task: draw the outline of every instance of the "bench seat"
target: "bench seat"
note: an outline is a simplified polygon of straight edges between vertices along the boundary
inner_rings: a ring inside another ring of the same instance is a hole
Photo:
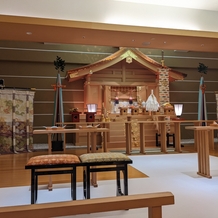
[[[44,175],[65,174],[71,174],[71,196],[73,200],[76,200],[76,177],[77,167],[84,166],[83,175],[83,179],[84,197],[88,199],[90,198],[90,174],[93,173],[107,171],[116,171],[117,195],[123,195],[128,195],[128,172],[127,165],[133,162],[129,157],[125,155],[120,153],[115,153],[106,152],[102,153],[92,153],[84,154],[79,157],[75,155],[67,154],[57,154],[43,155],[37,156],[30,158],[25,167],[25,169],[31,169],[31,204],[35,204],[37,200],[38,184],[38,176]],[[121,190],[120,177],[120,171],[124,172],[123,173],[124,187],[124,194],[123,194]]]
[[[101,153],[91,153],[80,155],[80,160],[84,167],[83,175],[83,179],[84,197],[88,199],[90,199],[90,174],[92,173],[99,172],[112,171],[116,171],[117,195],[117,196],[122,195],[128,195],[128,170],[127,165],[132,163],[132,160],[127,156],[121,153],[116,153],[105,152]],[[123,173],[124,189],[124,194],[121,190],[120,177],[120,171],[124,172]],[[92,185],[96,186],[98,185],[94,184]]]
[[[31,169],[31,204],[33,204],[37,201],[38,183],[38,176],[43,175],[67,174],[71,174],[71,196],[73,200],[76,200],[76,168],[80,163],[79,157],[75,155],[65,154],[60,154],[52,155],[54,154],[50,155],[43,155],[37,156],[30,158],[25,167],[25,169]],[[56,170],[53,169],[55,168]]]

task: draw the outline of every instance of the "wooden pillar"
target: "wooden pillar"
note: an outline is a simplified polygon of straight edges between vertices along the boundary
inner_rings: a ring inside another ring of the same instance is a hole
[[[159,75],[159,93],[160,105],[164,105],[162,104],[169,102],[170,98],[169,100],[169,69],[167,68],[160,68],[158,69]]]
[[[181,122],[177,121],[175,121],[174,123],[174,127],[175,133],[174,131],[175,137],[175,151],[178,152],[182,152],[181,147],[181,130],[180,126]]]
[[[198,174],[205,177],[210,178],[212,178],[210,174],[210,168],[209,151],[209,143],[208,132],[211,130],[206,129],[204,130],[200,130],[198,131],[196,141],[197,139],[198,162]]]
[[[86,78],[86,82],[84,84],[84,109],[86,110],[88,102],[89,103],[93,103],[89,101],[91,100],[91,95],[90,80],[90,76],[87,76]]]
[[[126,121],[125,126],[126,142],[126,154],[129,155],[130,155],[132,149],[132,145],[131,130],[131,117],[127,117],[127,123]]]
[[[145,154],[145,138],[144,131],[145,133],[144,128],[144,123],[140,123],[140,152],[141,154]]]
[[[166,103],[170,102],[169,95],[169,70],[170,69],[162,67],[164,68],[160,68],[158,69],[159,75],[159,94],[160,106],[161,106]],[[170,132],[170,125],[168,122],[166,125],[166,132]],[[165,113],[161,111],[159,111],[162,113]]]
[[[96,104],[98,105],[97,110],[97,114],[100,111],[101,114],[102,106],[102,97],[103,87],[101,85],[97,84],[92,81],[91,82],[91,77],[89,74],[86,78],[86,82],[84,84],[84,107],[85,111],[87,108],[87,104]]]

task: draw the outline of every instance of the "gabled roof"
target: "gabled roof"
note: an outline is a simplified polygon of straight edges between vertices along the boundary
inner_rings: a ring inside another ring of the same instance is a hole
[[[86,65],[86,66],[70,70],[67,73],[67,78],[69,82],[73,82],[74,81],[82,78],[88,75],[104,69],[109,67],[127,58],[131,58],[133,59],[157,75],[159,74],[158,69],[163,68],[161,64],[150,58],[135,48],[120,48],[120,50],[109,56],[92,64]],[[170,81],[181,80],[183,80],[187,75],[183,73],[170,69],[169,70],[169,75]],[[164,68],[168,68],[165,65]]]

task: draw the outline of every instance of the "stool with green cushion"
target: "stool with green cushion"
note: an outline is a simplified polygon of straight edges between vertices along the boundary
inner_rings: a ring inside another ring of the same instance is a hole
[[[76,167],[80,165],[80,161],[77,155],[63,154],[54,154],[56,155],[50,154],[52,155],[41,155],[30,158],[25,167],[25,169],[31,169],[31,204],[35,203],[37,199],[38,183],[38,176],[43,175],[64,174],[71,174],[71,196],[73,200],[76,200]]]
[[[90,174],[95,172],[116,171],[117,195],[117,196],[122,195],[128,195],[128,164],[132,164],[132,160],[127,156],[121,153],[115,153],[105,152],[103,153],[90,153],[84,154],[79,156],[82,165],[84,166],[83,179],[84,197],[88,199],[90,199]],[[120,171],[124,172],[123,173],[124,188],[124,192],[123,194],[121,190],[120,177]]]

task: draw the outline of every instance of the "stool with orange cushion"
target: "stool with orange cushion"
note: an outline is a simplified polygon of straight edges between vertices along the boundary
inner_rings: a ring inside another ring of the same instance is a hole
[[[73,200],[76,200],[76,166],[80,166],[80,162],[79,158],[75,155],[65,154],[53,154],[49,155],[43,155],[37,156],[30,158],[25,167],[25,169],[31,169],[31,204],[35,203],[37,199],[38,183],[38,176],[43,175],[65,174],[71,174],[71,196]]]
[[[102,153],[89,153],[80,155],[80,159],[81,163],[84,167],[83,176],[83,180],[84,196],[86,199],[90,199],[90,175],[91,173],[115,171],[116,173],[116,184],[117,196],[124,195],[128,195],[128,170],[127,165],[132,163],[132,160],[127,156],[121,153],[104,152]],[[124,188],[124,192],[121,191],[120,177],[120,173],[122,170],[123,176]]]

